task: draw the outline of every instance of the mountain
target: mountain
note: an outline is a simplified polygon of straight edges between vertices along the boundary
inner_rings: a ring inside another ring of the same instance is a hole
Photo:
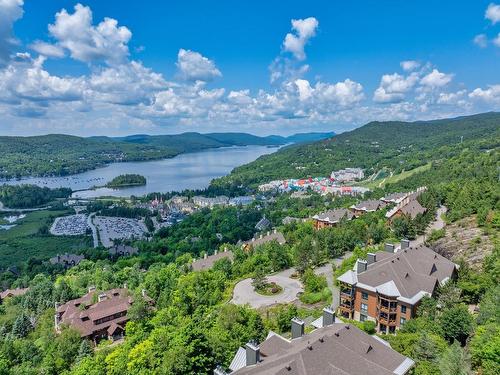
[[[461,148],[472,147],[494,148],[500,146],[500,113],[485,113],[463,117],[429,121],[407,122],[394,121],[386,122],[371,122],[352,131],[340,134],[334,137],[311,143],[294,145],[284,148],[273,154],[262,156],[252,163],[236,168],[230,175],[214,181],[214,185],[225,185],[256,184],[272,180],[286,178],[299,178],[309,176],[327,176],[334,170],[347,167],[360,167],[365,169],[368,175],[385,168],[394,173],[410,170],[434,160],[455,155]]]
[[[212,148],[253,145],[274,146],[284,145],[293,142],[301,142],[320,137],[328,137],[333,133],[322,133],[300,134],[289,137],[273,136],[261,137],[245,133],[216,133],[202,134],[194,132],[172,135],[157,135],[153,136],[141,134],[122,137],[108,137],[102,136],[85,138],[76,136],[56,134],[30,137],[0,137],[0,178],[5,178],[35,175],[39,176],[54,175],[60,176],[77,173],[96,168],[112,162],[123,161],[140,161],[172,157],[185,152],[194,152]]]

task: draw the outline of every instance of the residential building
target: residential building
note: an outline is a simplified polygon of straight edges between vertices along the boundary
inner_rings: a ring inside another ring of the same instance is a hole
[[[353,270],[349,270],[339,277],[340,287],[340,303],[339,312],[346,318],[361,321],[370,320],[376,322],[378,331],[384,333],[392,333],[407,321],[415,316],[418,305],[424,296],[433,296],[437,288],[456,276],[458,266],[449,260],[422,245],[411,248],[408,240],[403,240],[398,248],[392,244],[386,244],[384,252],[369,253],[366,260],[358,260]]]
[[[222,252],[215,251],[213,255],[206,255],[202,259],[194,260],[191,264],[191,269],[194,271],[199,271],[206,270],[212,268],[216,261],[227,258],[232,262],[233,260],[233,253],[225,248]]]
[[[2,301],[8,298],[10,298],[24,295],[30,289],[28,288],[17,288],[13,289],[7,289],[1,292],[0,293],[0,303],[2,303]]]
[[[336,225],[343,220],[348,221],[352,220],[354,216],[352,212],[344,208],[336,209],[327,211],[313,216],[314,224],[315,228],[318,229],[335,226]]]
[[[125,330],[125,325],[128,320],[127,313],[133,303],[133,299],[126,288],[114,289],[103,292],[97,292],[94,288],[90,288],[88,293],[80,298],[69,301],[59,307],[56,303],[55,324],[56,332],[60,332],[62,326],[66,325],[80,332],[81,337],[92,341],[97,344],[101,339],[109,339],[114,341],[123,337]],[[143,292],[143,296],[150,304],[153,301]]]
[[[192,199],[193,203],[197,206],[202,208],[209,207],[207,208],[212,208],[218,205],[227,205],[229,202],[229,198],[226,196],[208,197],[198,196],[194,196]]]
[[[282,245],[286,243],[286,240],[281,232],[278,232],[275,228],[272,232],[268,231],[267,234],[261,234],[257,237],[255,237],[248,241],[242,243],[243,249],[247,251],[251,249],[269,242],[275,241]]]
[[[423,214],[428,210],[421,205],[417,199],[422,192],[427,189],[424,187],[420,187],[416,191],[408,193],[405,197],[398,202],[395,207],[394,207],[386,213],[386,218],[391,221],[398,217],[406,216],[415,219],[419,214]]]
[[[250,342],[239,348],[229,367],[230,373],[219,367],[214,371],[214,375],[251,375],[255,374],[264,375],[316,375],[320,374],[359,375],[407,375],[414,365],[414,361],[393,350],[387,342],[375,336],[371,336],[353,325],[342,323],[336,323],[333,311],[327,308],[323,312],[321,327],[314,330],[308,334],[304,334],[304,322],[296,318],[292,319],[292,338],[288,339],[271,331],[262,343]]]
[[[127,245],[114,245],[108,249],[108,252],[111,257],[130,256],[135,255],[139,252],[138,248]]]
[[[54,257],[50,258],[49,261],[52,265],[61,265],[65,268],[69,268],[77,265],[86,258],[82,255],[71,254],[65,253],[67,254],[59,255],[59,254]]]
[[[394,203],[392,204],[397,204],[399,203],[409,195],[409,193],[405,192],[395,192],[397,193],[392,193],[385,196],[381,198],[381,202],[382,201],[389,204]]]
[[[359,180],[364,178],[364,173],[362,169],[360,168],[347,168],[342,170],[334,171],[332,172],[330,178],[337,182],[345,182]]]
[[[384,202],[379,200],[364,200],[366,201],[362,201],[357,204],[353,205],[350,207],[352,211],[356,217],[360,216],[365,213],[370,212],[374,212],[380,209],[383,209],[388,204]]]

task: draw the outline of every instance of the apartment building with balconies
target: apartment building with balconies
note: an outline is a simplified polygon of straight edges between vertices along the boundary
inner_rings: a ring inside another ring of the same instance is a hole
[[[392,333],[407,321],[415,316],[418,305],[424,296],[433,296],[437,288],[456,276],[458,266],[429,248],[422,245],[411,248],[408,240],[402,240],[401,245],[385,244],[385,251],[374,253],[369,253],[366,260],[358,259],[353,270],[349,270],[338,278],[340,285],[340,299],[339,312],[343,317],[360,321],[370,320],[376,322],[378,331],[384,333]]]

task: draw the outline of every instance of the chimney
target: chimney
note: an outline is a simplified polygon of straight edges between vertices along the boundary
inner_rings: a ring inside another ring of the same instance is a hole
[[[89,293],[95,291],[96,290],[95,286],[90,286],[88,289],[88,291]]]
[[[107,295],[104,293],[100,293],[98,296],[98,302],[99,302],[103,301],[107,299]]]
[[[407,239],[402,239],[401,242],[401,249],[406,249],[410,247],[410,241]]]
[[[226,375],[228,374],[219,364],[215,369],[213,373],[213,375]]]
[[[128,284],[126,283],[124,283],[123,286],[124,289],[127,289],[128,288]]]
[[[204,254],[204,259],[207,259],[207,253]]]
[[[227,247],[225,245],[224,250],[224,252],[227,252]]]
[[[395,247],[395,245],[394,244],[386,243],[385,246],[384,251],[391,253],[394,253]]]
[[[292,318],[291,323],[291,327],[292,339],[294,339],[299,338],[303,336],[304,332],[305,322],[298,318]]]
[[[260,360],[260,349],[257,343],[253,342],[249,342],[245,345],[246,355],[246,366],[249,366],[257,364]]]
[[[376,262],[376,254],[374,253],[368,253],[367,256],[367,265],[370,265]]]
[[[329,307],[325,307],[323,310],[323,327],[331,325],[335,322],[335,312]]]
[[[218,250],[217,249],[214,251],[214,255],[217,255],[218,254]]]
[[[262,239],[262,234],[260,234],[259,238]]]
[[[144,289],[142,289],[141,292],[142,297],[146,297],[146,290]]]
[[[271,235],[270,234],[270,231],[267,231],[267,236]]]
[[[358,274],[363,272],[367,270],[367,261],[359,259],[357,261],[357,272]]]
[[[276,234],[277,233],[277,229],[273,229],[273,233]]]

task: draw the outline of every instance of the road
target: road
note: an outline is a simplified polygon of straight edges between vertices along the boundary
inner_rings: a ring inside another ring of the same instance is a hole
[[[87,219],[88,226],[90,227],[92,231],[93,243],[94,248],[97,248],[99,244],[98,236],[97,233],[97,229],[93,223],[93,217],[97,214],[93,213],[89,215]]]
[[[436,216],[434,220],[428,226],[424,234],[419,236],[414,240],[410,242],[411,247],[418,246],[424,244],[426,236],[427,236],[434,230],[439,230],[445,227],[445,223],[443,219],[442,220],[442,215],[446,213],[447,211],[447,207],[443,206],[440,206],[436,212]]]
[[[253,287],[251,278],[245,279],[236,284],[233,293],[233,299],[230,301],[235,304],[242,305],[247,304],[254,308],[269,306],[280,303],[289,303],[297,300],[298,293],[303,292],[303,286],[300,280],[289,278],[295,271],[294,267],[266,277],[269,282],[275,282],[283,288],[283,292],[274,296],[264,296],[255,292]],[[339,293],[333,282],[333,274],[332,263],[339,265],[345,257],[350,257],[351,253],[346,253],[345,255],[330,262],[322,267],[316,268],[314,272],[318,275],[324,275],[333,294],[334,308],[338,306]]]
[[[45,210],[51,207],[49,206],[37,208],[21,209],[14,209],[5,207],[3,203],[1,201],[0,204],[0,212],[27,212]]]

